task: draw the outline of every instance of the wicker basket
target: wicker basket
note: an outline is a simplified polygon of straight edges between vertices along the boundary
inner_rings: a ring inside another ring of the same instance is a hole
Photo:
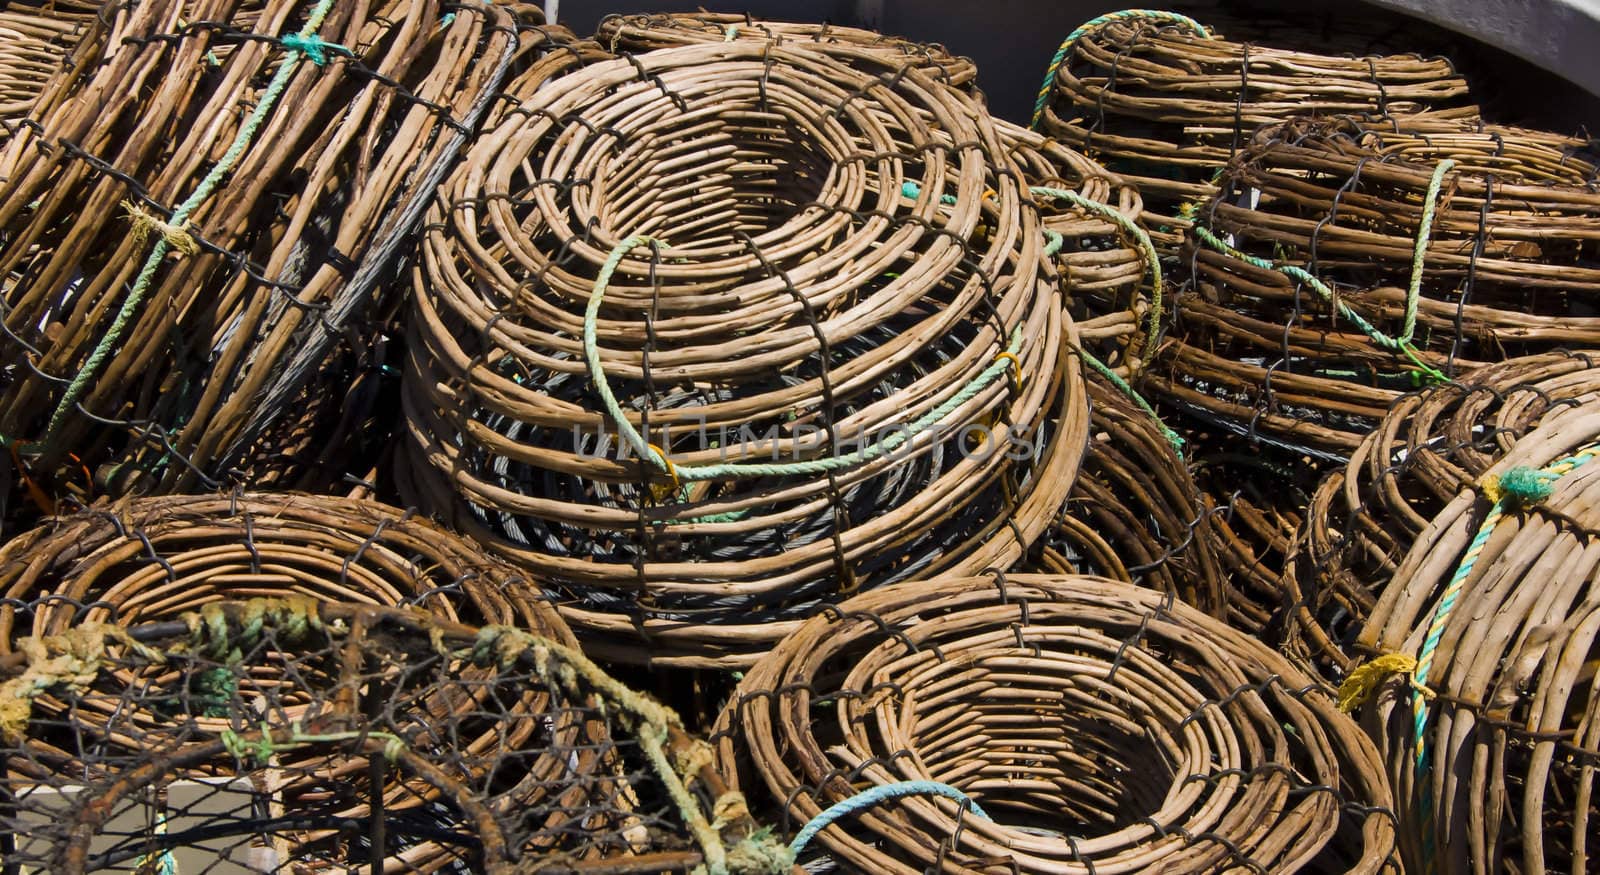
[[[576,651],[571,635],[547,607],[527,629],[471,626],[396,608],[265,599],[211,602],[202,613],[131,626],[79,625],[54,638],[27,639],[20,651],[0,660],[0,689],[9,704],[1,747],[7,803],[0,811],[7,862],[39,871],[248,871],[432,873],[610,872],[679,871],[736,857],[752,825],[712,769],[709,747],[686,735],[672,712],[615,682]],[[47,698],[109,716],[92,724],[55,716],[37,705]]]
[[[444,517],[541,578],[594,653],[615,661],[742,667],[818,608],[853,590],[939,570],[977,571],[1014,562],[1045,528],[1070,487],[1089,425],[1081,375],[1066,354],[1072,330],[1045,264],[1039,218],[988,118],[967,98],[911,69],[891,84],[817,54],[737,41],[669,49],[592,65],[520,97],[522,109],[482,138],[438,198],[423,245],[405,390],[408,460],[398,469],[406,500]],[[592,316],[594,360],[585,355],[586,308]]]
[[[1174,594],[1212,616],[1225,617],[1233,600],[1217,538],[1218,514],[1206,505],[1181,454],[1163,425],[1102,378],[1091,376],[1088,384],[1091,407],[1091,440],[1065,507],[1020,570],[1028,572],[1099,575]]]
[[[1600,752],[1600,701],[1595,684],[1597,573],[1593,533],[1599,528],[1600,465],[1588,461],[1600,452],[1600,406],[1590,394],[1575,404],[1557,403],[1473,484],[1458,490],[1420,533],[1375,603],[1355,649],[1378,657],[1353,672],[1345,690],[1354,705],[1384,673],[1401,672],[1405,681],[1384,683],[1362,716],[1387,756],[1398,799],[1406,799],[1401,836],[1412,871],[1485,872],[1586,872],[1595,869],[1597,821],[1593,792]],[[1542,408],[1547,402],[1534,390],[1507,398],[1506,410]]]
[[[18,123],[26,118],[54,73],[61,68],[88,26],[88,21],[80,18],[38,11],[20,5],[13,7],[8,5],[0,14],[0,146],[4,143]]]
[[[448,13],[436,3],[393,3],[334,9],[326,3],[146,0],[98,18],[79,44],[74,67],[51,80],[29,119],[0,147],[0,289],[6,308],[0,351],[8,372],[0,391],[0,433],[19,450],[24,472],[50,500],[76,493],[207,488],[234,481],[322,488],[371,469],[370,447],[391,429],[378,422],[386,352],[384,290],[432,189],[518,61],[556,40],[544,30],[521,29],[505,6],[481,5]],[[78,476],[86,464],[95,483]]]
[[[1068,37],[1050,70],[1034,121],[1034,127],[1101,162],[1138,184],[1145,197],[1149,228],[1168,254],[1175,254],[1188,224],[1187,206],[1213,195],[1212,177],[1248,141],[1252,129],[1294,116],[1351,114],[1378,117],[1426,112],[1442,118],[1476,118],[1466,85],[1447,60],[1404,56],[1338,57],[1294,49],[1330,50],[1328,35],[1309,31],[1291,32],[1266,44],[1230,41],[1219,34],[1202,34],[1202,24],[1174,14],[1130,10],[1097,18]]]
[[[1160,593],[1098,578],[1018,575],[899,584],[863,594],[806,623],[747,674],[714,735],[721,768],[740,775],[738,787],[783,805],[786,834],[843,800],[858,801],[854,814],[814,833],[828,855],[849,871],[998,873],[1274,871],[1333,872],[1399,871],[1390,796],[1378,753],[1356,725],[1289,663],[1251,638]],[[890,799],[908,781],[914,794]]]
[[[889,69],[914,68],[947,85],[969,91],[974,90],[977,68],[970,58],[952,56],[942,46],[915,42],[866,30],[822,24],[760,20],[745,14],[701,13],[610,15],[601,21],[594,39],[613,53],[635,53],[682,46],[739,41],[775,45],[799,51],[819,51],[847,64]]]
[[[1585,355],[1553,353],[1482,367],[1453,384],[1402,397],[1374,432],[1361,443],[1346,467],[1329,475],[1317,489],[1284,572],[1286,596],[1294,611],[1287,648],[1290,655],[1332,680],[1341,680],[1358,657],[1349,650],[1401,559],[1427,530],[1431,519],[1463,489],[1470,488],[1525,435],[1547,418],[1569,407],[1600,402],[1600,368]]]
[[[1488,362],[1554,348],[1600,344],[1600,316],[1590,315],[1600,294],[1600,194],[1588,185],[1595,167],[1571,155],[1575,142],[1508,129],[1444,131],[1425,149],[1438,127],[1402,136],[1337,121],[1293,123],[1263,130],[1223,177],[1223,192],[1201,211],[1202,231],[1185,247],[1196,287],[1177,302],[1175,325],[1146,384],[1169,403],[1331,459],[1347,456],[1401,393]],[[1564,184],[1549,181],[1559,171]]]

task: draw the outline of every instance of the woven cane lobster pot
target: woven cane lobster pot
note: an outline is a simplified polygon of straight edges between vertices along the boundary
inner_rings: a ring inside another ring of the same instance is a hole
[[[49,496],[158,488],[166,492],[239,480],[319,486],[338,482],[347,470],[342,458],[306,479],[301,455],[346,439],[357,457],[381,426],[359,427],[383,413],[368,387],[383,378],[383,290],[432,190],[519,59],[551,39],[539,29],[520,29],[508,8],[486,3],[449,12],[436,2],[337,7],[327,2],[204,0],[143,0],[108,12],[79,43],[75,68],[51,81],[30,119],[0,148],[0,289],[5,305],[0,430],[19,451],[25,473]],[[370,470],[370,460],[349,460],[356,475]],[[99,482],[85,484],[77,474],[85,464]]]
[[[609,15],[600,22],[594,39],[613,53],[637,53],[682,46],[741,41],[823,53],[852,66],[864,62],[870,66],[895,70],[907,67],[918,69],[936,81],[965,90],[973,90],[978,69],[970,58],[952,56],[943,46],[920,43],[868,30],[824,24],[761,20],[747,14],[700,13]]]
[[[1363,720],[1384,749],[1398,798],[1407,800],[1401,833],[1409,867],[1416,871],[1592,871],[1596,862],[1594,784],[1600,756],[1600,696],[1595,693],[1595,659],[1600,650],[1595,539],[1600,489],[1600,410],[1591,398],[1585,403],[1555,406],[1472,484],[1459,490],[1423,529],[1375,603],[1355,649],[1373,659],[1352,671],[1343,689],[1353,707],[1384,674],[1399,671],[1406,680],[1383,683],[1364,709]],[[1510,407],[1545,403],[1532,391]]]
[[[1287,652],[1331,680],[1340,680],[1358,657],[1350,651],[1372,608],[1408,551],[1452,498],[1479,481],[1494,464],[1546,418],[1568,408],[1600,401],[1600,365],[1584,354],[1551,353],[1485,366],[1453,383],[1401,397],[1375,431],[1364,440],[1343,469],[1330,474],[1317,489],[1284,571],[1286,597],[1293,608]]]
[[[1420,113],[1442,118],[1476,118],[1477,110],[1469,104],[1467,84],[1446,60],[1403,55],[1339,57],[1295,49],[1328,50],[1327,36],[1299,32],[1269,45],[1230,41],[1182,15],[1130,9],[1097,18],[1069,35],[1052,63],[1035,112],[1033,127],[1113,169],[1137,184],[1145,196],[1148,226],[1167,254],[1174,254],[1191,219],[1189,206],[1213,195],[1212,179],[1258,127],[1301,115],[1358,115],[1372,118]]]
[[[1600,318],[1593,314],[1600,287],[1600,193],[1588,183],[1594,168],[1544,134],[1522,139],[1515,129],[1457,132],[1436,142],[1425,163],[1391,137],[1346,121],[1304,122],[1263,129],[1222,179],[1222,193],[1204,208],[1186,253],[1195,286],[1178,301],[1174,326],[1146,385],[1174,407],[1325,457],[1343,460],[1402,392],[1508,357],[1600,343]],[[1498,158],[1481,154],[1498,143],[1506,144]],[[1566,173],[1565,184],[1548,181],[1552,170]],[[1542,152],[1543,162],[1518,156]]]
[[[520,97],[523,109],[482,137],[432,209],[417,281],[405,394],[408,458],[398,470],[406,499],[490,545],[542,581],[595,654],[614,660],[719,667],[744,666],[804,618],[846,592],[916,575],[1009,565],[1042,533],[1070,487],[1088,430],[1082,375],[1065,354],[1072,327],[1046,271],[1039,219],[988,118],[967,98],[912,69],[890,84],[819,54],[738,42],[668,49],[588,66]]]
[[[1050,256],[1079,332],[1080,345],[1123,376],[1135,376],[1155,351],[1155,332],[1160,321],[1159,266],[1150,264],[1155,255],[1138,224],[1142,215],[1142,200],[1135,186],[1078,153],[1039,134],[997,119],[995,125],[1040,211]]]
[[[511,625],[566,639],[571,633],[522,575],[464,540],[411,515],[377,503],[296,495],[245,494],[231,497],[179,497],[140,499],[123,506],[102,507],[55,519],[10,541],[0,552],[0,654],[13,652],[23,637],[60,635],[84,623],[166,621],[217,601],[275,597],[361,606],[404,606],[444,621]],[[123,715],[84,700],[75,704],[72,717],[85,727],[160,723],[160,714]],[[494,745],[503,735],[490,723],[483,723],[476,737],[460,739],[470,749]],[[59,716],[64,705],[46,700],[38,706],[46,713]],[[304,703],[286,710],[287,719],[299,719]],[[229,724],[207,724],[213,737]],[[130,745],[135,737],[118,734],[113,739]],[[114,709],[121,705],[114,699],[99,703]]]
[[[751,828],[713,771],[708,745],[686,735],[674,714],[611,679],[583,657],[552,613],[526,629],[469,626],[403,609],[278,599],[211,602],[203,613],[130,626],[81,625],[55,638],[27,639],[22,651],[0,660],[0,687],[9,706],[4,740],[7,862],[42,871],[192,871],[379,872],[677,871],[732,857]],[[35,698],[41,695],[112,715],[107,723],[87,727],[42,714]]]
[[[1098,577],[995,576],[898,584],[858,596],[802,626],[747,674],[713,736],[722,769],[739,774],[739,789],[775,799],[787,812],[786,834],[843,799],[872,803],[814,835],[828,856],[850,871],[1026,873],[1280,871],[1399,871],[1390,796],[1377,751],[1356,725],[1289,663],[1247,635],[1159,593]],[[922,795],[885,797],[910,782]]]
[[[1130,582],[1174,595],[1213,616],[1224,617],[1230,603],[1229,586],[1217,543],[1215,513],[1209,512],[1174,441],[1177,435],[1103,379],[1090,375],[1088,387],[1091,406],[1091,438],[1072,492],[1058,517],[1019,571],[1055,574],[1090,574]]]
[[[53,74],[61,67],[86,28],[87,22],[41,12],[33,12],[25,6],[8,7],[0,11],[0,144],[4,142],[18,121],[26,117]]]

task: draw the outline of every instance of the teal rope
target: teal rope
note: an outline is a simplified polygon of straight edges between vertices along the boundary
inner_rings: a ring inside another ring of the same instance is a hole
[[[1167,426],[1153,408],[1137,391],[1112,369],[1087,350],[1080,347],[1076,350],[1088,365],[1099,373],[1115,387],[1134,402],[1139,408],[1153,419],[1165,438],[1174,449],[1181,451],[1186,441],[1176,432]]]
[[[1211,39],[1210,35],[1206,28],[1193,19],[1178,13],[1160,10],[1138,9],[1129,9],[1102,15],[1087,22],[1071,32],[1061,44],[1049,65],[1043,84],[1039,92],[1029,128],[1037,130],[1049,97],[1057,72],[1075,43],[1087,33],[1112,22],[1142,18],[1179,24],[1189,28],[1202,38]]]
[[[174,210],[168,223],[173,228],[183,228],[188,218],[212,193],[242,155],[285,89],[303,54],[319,66],[326,62],[325,49],[334,48],[348,52],[344,47],[322,42],[315,32],[333,6],[333,0],[319,0],[300,33],[288,35],[279,40],[289,51],[268,86],[225,153],[190,196]],[[148,293],[157,269],[172,245],[165,235],[160,235],[113,322],[68,387],[52,416],[40,446],[40,452],[47,454],[68,416],[120,339]]]
[[[1040,186],[1034,186],[1029,189],[1032,194],[1064,200],[1078,207],[1098,214],[1106,218],[1133,239],[1144,261],[1151,283],[1151,307],[1146,332],[1146,344],[1143,359],[1147,365],[1154,353],[1159,333],[1159,325],[1163,312],[1163,276],[1158,253],[1147,232],[1126,216],[1111,206],[1090,199],[1070,190]]]
[[[1492,504],[1436,606],[1413,673],[1413,706],[1419,812],[1423,826],[1424,869],[1432,872],[1437,842],[1433,827],[1433,803],[1425,785],[1431,766],[1431,750],[1427,735],[1429,710],[1426,684],[1437,647],[1460,595],[1477,564],[1488,541],[1508,508],[1529,507],[1551,496],[1554,482],[1600,455],[1600,443],[1588,447],[1538,470],[1521,467],[1509,468],[1496,477],[1485,478],[1482,487]]]
[[[970,807],[971,813],[986,820],[993,820],[976,802],[956,787],[936,781],[920,780],[877,785],[831,806],[809,821],[791,843],[788,851],[797,857],[818,833],[841,818],[890,800],[912,795],[936,795],[956,801]]]
[[[692,466],[676,466],[646,441],[626,417],[605,376],[597,340],[598,312],[609,282],[624,256],[638,246],[657,243],[655,239],[645,235],[634,235],[619,243],[611,252],[599,271],[585,311],[582,340],[585,359],[591,380],[608,414],[616,424],[620,435],[640,458],[649,459],[663,472],[687,482],[759,477],[822,474],[860,465],[888,455],[956,410],[986,389],[1013,366],[1002,355],[947,400],[876,444],[849,455],[782,463],[727,463]],[[1015,331],[1005,351],[1014,358],[1021,348],[1022,335],[1020,329]]]

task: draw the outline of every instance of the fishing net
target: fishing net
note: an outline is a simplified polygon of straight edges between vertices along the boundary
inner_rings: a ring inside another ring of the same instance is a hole
[[[1213,176],[1247,143],[1254,128],[1303,115],[1356,115],[1374,118],[1426,112],[1441,118],[1477,118],[1465,84],[1448,61],[1408,55],[1339,56],[1313,53],[1365,49],[1371,42],[1357,35],[1338,38],[1299,27],[1265,37],[1264,44],[1232,41],[1179,14],[1130,10],[1096,18],[1067,37],[1051,66],[1035,112],[1033,127],[1101,162],[1138,185],[1145,198],[1148,226],[1166,254],[1175,254],[1192,217],[1190,206],[1214,195]]]
[[[706,667],[742,667],[822,605],[860,588],[945,571],[973,572],[1014,562],[1047,526],[1070,486],[1088,430],[1082,375],[1067,355],[1071,326],[1050,276],[1038,214],[992,123],[970,99],[910,67],[884,80],[820,54],[737,40],[669,49],[595,63],[519,95],[520,108],[482,137],[433,205],[418,271],[405,391],[407,458],[397,469],[406,500],[443,517],[539,578],[598,657]]]
[[[1285,564],[1284,585],[1294,611],[1287,648],[1291,655],[1333,680],[1342,679],[1358,657],[1351,649],[1377,599],[1404,556],[1429,528],[1430,520],[1464,489],[1471,488],[1497,461],[1546,418],[1568,408],[1600,400],[1600,371],[1586,355],[1551,353],[1484,366],[1454,383],[1401,397],[1375,431],[1362,442],[1344,468],[1330,474],[1316,490],[1294,549]]]
[[[1600,343],[1600,317],[1592,315],[1599,286],[1600,194],[1591,187],[1594,166],[1571,154],[1577,142],[1507,129],[1422,128],[1402,135],[1345,121],[1300,121],[1262,130],[1223,177],[1220,195],[1208,203],[1186,251],[1195,287],[1180,298],[1174,329],[1145,385],[1172,405],[1318,455],[1343,461],[1401,393],[1506,357]]]
[[[369,471],[399,384],[389,334],[391,273],[438,178],[446,171],[516,63],[560,41],[554,32],[520,24],[506,6],[392,2],[360,7],[284,0],[142,0],[105,9],[81,38],[72,66],[51,80],[28,117],[12,125],[0,153],[0,282],[4,329],[0,349],[0,433],[22,462],[11,480],[35,482],[48,500],[117,492],[200,490],[235,482],[321,489]]]
[[[127,626],[83,623],[50,637],[24,639],[0,664],[3,788],[0,809],[6,863],[29,871],[442,873],[777,872],[778,867],[750,856],[752,823],[713,770],[708,745],[685,734],[673,713],[611,679],[583,657],[553,611],[541,606],[526,627],[464,625],[411,610],[288,598],[209,602],[201,611]]]
[[[806,824],[826,855],[849,871],[1027,873],[1268,871],[1399,872],[1393,813],[1379,753],[1336,703],[1289,663],[1250,637],[1158,592],[1093,577],[996,576],[900,584],[865,593],[809,621],[748,672],[713,736],[720,763],[754,801],[758,792],[783,807],[785,835]]]
[[[952,56],[943,46],[915,42],[869,30],[815,23],[762,20],[746,14],[700,12],[692,13],[610,15],[601,20],[594,39],[613,53],[636,53],[680,46],[741,41],[822,53],[851,66],[861,65],[875,72],[914,68],[941,83],[967,91],[975,91],[976,66],[970,58]]]
[[[1403,847],[1412,871],[1590,871],[1595,865],[1596,812],[1593,791],[1600,750],[1600,696],[1596,696],[1597,623],[1596,510],[1600,489],[1600,412],[1591,395],[1571,401],[1547,401],[1538,390],[1508,392],[1503,414],[1491,413],[1482,428],[1539,424],[1524,433],[1508,432],[1477,446],[1501,451],[1482,475],[1458,488],[1430,518],[1378,597],[1353,649],[1371,659],[1351,672],[1340,692],[1350,708],[1368,700],[1362,716],[1386,756],[1403,817]],[[1474,461],[1455,460],[1468,473]]]

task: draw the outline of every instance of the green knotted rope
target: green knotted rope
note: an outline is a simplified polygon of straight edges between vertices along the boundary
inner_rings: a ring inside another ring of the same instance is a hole
[[[1454,160],[1446,159],[1435,168],[1424,200],[1422,216],[1414,246],[1410,281],[1408,286],[1401,334],[1397,338],[1387,335],[1346,304],[1322,281],[1304,269],[1293,265],[1283,265],[1242,252],[1219,238],[1207,228],[1197,223],[1192,228],[1194,235],[1208,247],[1261,269],[1281,273],[1309,286],[1344,318],[1359,329],[1380,347],[1404,354],[1429,378],[1440,383],[1450,382],[1449,377],[1423,361],[1412,343],[1416,326],[1427,245],[1445,173],[1455,166]]]
[[[232,729],[223,730],[218,737],[226,751],[240,762],[254,761],[259,765],[267,765],[277,753],[302,748],[313,744],[342,742],[371,739],[385,742],[382,755],[392,764],[407,747],[404,739],[391,733],[375,731],[351,731],[332,733],[305,733],[296,724],[288,733],[276,738],[269,724],[262,722],[258,740],[247,740]]]
[[[893,453],[916,436],[926,431],[982,392],[1016,366],[1016,358],[1022,343],[1021,330],[1015,330],[1005,351],[981,372],[947,400],[877,443],[853,453],[792,462],[772,463],[730,463],[679,466],[672,463],[663,452],[650,445],[626,417],[609,384],[601,360],[597,336],[598,314],[605,292],[615,271],[626,253],[639,246],[656,243],[656,239],[645,235],[633,235],[624,240],[613,249],[598,273],[584,316],[582,346],[590,378],[608,414],[616,424],[620,435],[639,458],[651,460],[661,471],[682,482],[821,474],[862,465]]]
[[[1210,39],[1211,35],[1204,26],[1193,19],[1178,13],[1160,10],[1140,9],[1128,9],[1099,16],[1087,22],[1071,32],[1061,44],[1048,67],[1046,75],[1038,95],[1030,127],[1037,130],[1045,108],[1058,71],[1076,41],[1091,31],[1113,22],[1137,19],[1147,19],[1178,24],[1189,28],[1202,38]]]
[[[184,229],[190,216],[214,191],[242,156],[286,88],[302,56],[319,66],[326,63],[326,50],[333,49],[348,54],[349,49],[322,41],[316,32],[331,9],[334,0],[319,0],[300,32],[282,37],[279,42],[288,50],[285,58],[227,150],[187,199],[176,208],[167,222],[159,226],[160,234],[116,317],[67,388],[52,416],[44,436],[39,442],[39,453],[48,454],[68,416],[122,337],[149,291],[159,266],[170,249],[188,236]],[[141,233],[137,222],[134,233]]]

